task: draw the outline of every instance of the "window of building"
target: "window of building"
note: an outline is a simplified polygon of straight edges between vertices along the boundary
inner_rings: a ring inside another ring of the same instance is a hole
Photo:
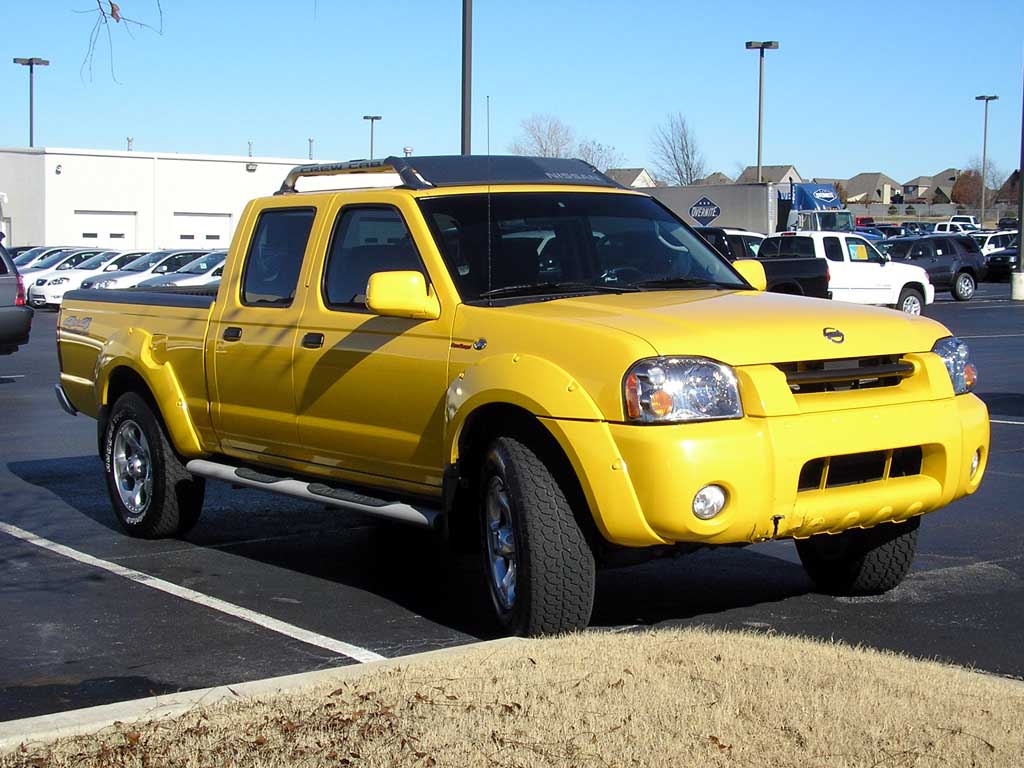
[[[316,211],[312,208],[283,208],[263,211],[257,223],[246,258],[242,283],[242,302],[247,305],[278,307],[290,306],[294,297],[303,259]]]

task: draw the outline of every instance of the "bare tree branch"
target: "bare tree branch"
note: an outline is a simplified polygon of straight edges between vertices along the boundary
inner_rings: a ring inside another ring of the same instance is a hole
[[[602,172],[614,167],[620,166],[623,162],[623,157],[614,146],[603,144],[591,139],[580,140],[576,148],[575,156],[587,162]]]
[[[575,133],[572,129],[553,116],[545,114],[534,114],[520,123],[521,134],[508,148],[513,154],[546,157],[569,157],[575,145]]]
[[[687,185],[695,182],[706,175],[706,164],[695,137],[682,113],[675,113],[667,116],[665,122],[656,128],[653,139],[653,165],[658,180],[671,185]]]
[[[107,39],[112,79],[117,80],[114,67],[113,33],[111,31],[111,24],[118,24],[133,38],[132,29],[145,29],[163,35],[163,17],[162,0],[152,0],[156,10],[156,23],[122,15],[120,5],[112,0],[94,0],[96,7],[76,13],[95,14],[93,26],[88,39],[87,50],[79,73],[84,77],[87,71],[90,80],[92,79],[94,58],[97,44],[101,34],[105,32]]]

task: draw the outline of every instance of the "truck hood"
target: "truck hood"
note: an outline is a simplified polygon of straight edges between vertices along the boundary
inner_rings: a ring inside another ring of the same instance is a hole
[[[930,319],[887,309],[826,300],[769,293],[704,291],[663,291],[596,295],[519,305],[510,311],[564,325],[563,338],[571,345],[572,326],[582,324],[602,326],[643,339],[661,355],[703,356],[735,366],[766,363],[842,358],[929,351],[937,339],[951,335],[945,327]]]

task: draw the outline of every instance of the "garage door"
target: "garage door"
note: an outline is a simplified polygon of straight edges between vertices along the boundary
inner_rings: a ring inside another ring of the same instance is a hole
[[[131,249],[136,247],[136,213],[132,211],[103,211],[75,210],[74,215],[74,232],[79,239],[79,244],[86,246],[106,247],[118,249]]]
[[[205,248],[227,248],[231,235],[231,215],[218,213],[175,212],[173,216],[174,242],[167,244],[171,247]]]

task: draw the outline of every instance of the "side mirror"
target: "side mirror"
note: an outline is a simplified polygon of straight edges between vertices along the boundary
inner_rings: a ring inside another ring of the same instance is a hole
[[[401,317],[415,319],[437,319],[440,315],[440,305],[436,296],[428,291],[423,274],[417,271],[374,272],[369,278],[366,294],[366,306],[372,312],[380,316]]]
[[[758,291],[765,291],[767,287],[767,280],[763,266],[759,261],[752,259],[742,259],[734,261],[732,265],[740,275]]]
[[[119,268],[116,263],[111,263],[104,267],[103,270],[105,272],[110,272],[117,271]]]
[[[154,274],[163,274],[168,271],[168,267],[165,265],[160,265],[153,270]]]

